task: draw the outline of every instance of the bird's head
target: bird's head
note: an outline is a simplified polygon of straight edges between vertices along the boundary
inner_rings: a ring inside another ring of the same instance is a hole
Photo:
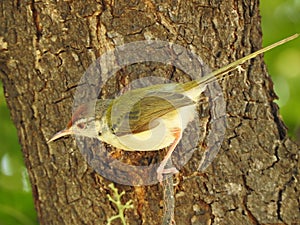
[[[95,113],[90,109],[93,109],[92,104],[84,104],[77,107],[77,108],[74,112],[72,117],[64,129],[58,132],[49,140],[48,139],[48,143],[68,135],[75,135],[92,138],[97,138],[100,130],[99,123],[96,123],[95,117]]]

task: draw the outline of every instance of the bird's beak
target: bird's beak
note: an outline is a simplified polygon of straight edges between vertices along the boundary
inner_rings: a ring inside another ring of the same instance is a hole
[[[46,142],[49,143],[60,138],[64,136],[73,134],[72,130],[71,129],[67,129],[67,128],[65,129],[60,131],[55,134],[51,139]]]

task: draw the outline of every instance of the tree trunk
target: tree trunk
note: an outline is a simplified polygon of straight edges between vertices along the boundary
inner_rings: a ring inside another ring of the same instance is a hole
[[[2,1],[1,6],[1,60],[0,69],[6,97],[18,134],[31,182],[36,209],[38,213],[40,224],[106,224],[108,219],[118,213],[117,207],[109,201],[107,194],[112,195],[112,191],[108,186],[111,181],[98,175],[87,163],[71,137],[47,145],[46,141],[57,131],[63,128],[72,115],[72,103],[76,88],[82,76],[92,62],[101,55],[118,45],[145,39],[170,41],[190,49],[202,58],[205,63],[214,70],[258,49],[261,48],[261,31],[258,0],[218,1],[167,1],[163,2],[145,1],[20,1],[16,1]],[[286,129],[278,114],[278,107],[273,101],[276,97],[273,91],[273,84],[266,70],[262,55],[244,65],[245,71],[225,79],[221,83],[226,101],[227,125],[226,136],[223,140],[221,150],[211,165],[202,173],[195,174],[193,164],[189,163],[181,169],[175,189],[175,220],[177,224],[300,224],[299,184],[299,148],[286,135]],[[125,211],[128,224],[161,224],[163,213],[163,190],[159,184],[144,186],[116,185],[120,192],[126,190],[122,201],[133,200],[134,208]],[[102,94],[107,95],[122,88],[130,74],[141,75],[158,75],[178,81],[185,80],[176,69],[169,67],[159,70],[161,65],[147,65],[121,70]],[[122,224],[116,220],[114,224]]]

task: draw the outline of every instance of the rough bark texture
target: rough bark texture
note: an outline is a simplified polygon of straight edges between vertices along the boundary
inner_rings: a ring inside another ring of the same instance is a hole
[[[76,85],[84,72],[93,61],[103,53],[117,45],[137,40],[157,39],[170,41],[192,49],[212,68],[218,68],[261,47],[261,32],[258,0],[245,0],[219,1],[215,0],[193,1],[92,1],[56,1],[52,0],[38,1],[16,1],[1,1],[0,43],[1,53],[0,75],[4,85],[6,99],[11,111],[11,116],[17,128],[22,149],[32,185],[35,204],[41,224],[105,224],[108,218],[117,213],[116,207],[105,196],[112,191],[107,187],[110,181],[100,177],[86,163],[71,137],[47,146],[46,141],[67,123],[71,115],[73,97]],[[180,181],[175,188],[175,198],[176,202],[175,219],[178,224],[300,224],[299,183],[299,148],[286,137],[286,130],[278,114],[278,108],[273,102],[275,96],[272,84],[261,56],[245,64],[246,73],[242,76],[235,76],[221,82],[227,102],[228,123],[227,132],[220,152],[210,167],[202,174],[191,176],[193,168],[191,164],[187,164],[181,171],[179,177]],[[120,191],[125,190],[124,202],[133,198],[135,208],[126,212],[128,224],[160,224],[162,215],[162,188],[158,185],[135,187],[117,185]],[[112,92],[120,87],[120,82],[115,82],[108,91]],[[167,72],[161,76],[170,76]]]

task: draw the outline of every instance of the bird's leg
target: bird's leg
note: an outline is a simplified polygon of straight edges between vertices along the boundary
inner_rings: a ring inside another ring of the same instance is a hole
[[[176,173],[180,172],[174,167],[173,167],[166,169],[165,167],[168,161],[171,157],[171,156],[177,145],[181,139],[182,135],[181,129],[179,128],[174,128],[170,131],[172,132],[175,139],[171,146],[170,146],[166,155],[162,161],[157,169],[157,178],[160,183],[162,183],[163,178],[163,174]]]

